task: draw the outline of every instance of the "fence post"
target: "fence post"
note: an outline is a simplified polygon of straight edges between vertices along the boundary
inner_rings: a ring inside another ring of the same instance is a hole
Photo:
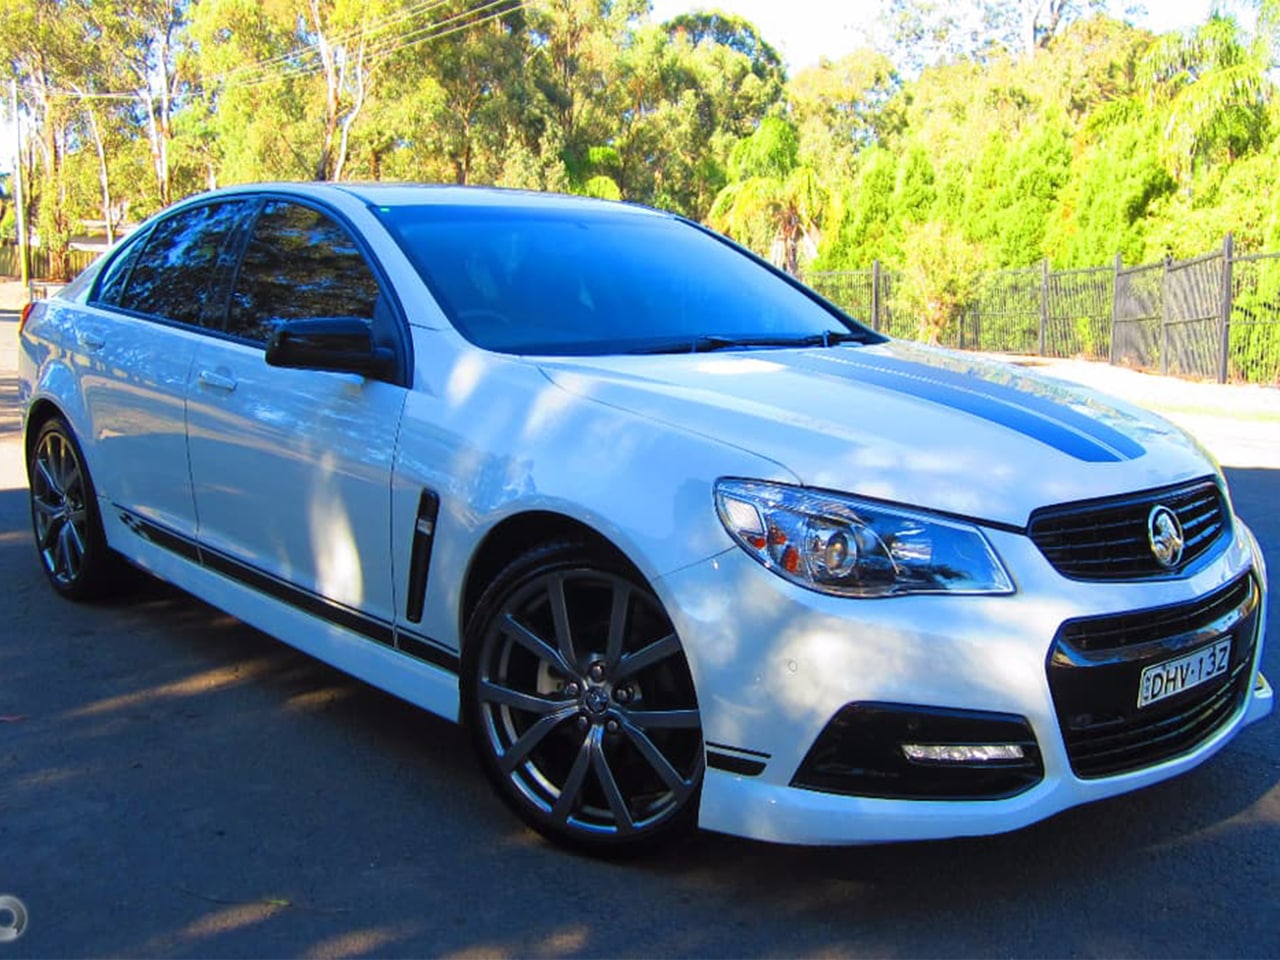
[[[1223,244],[1223,260],[1222,279],[1218,376],[1218,383],[1227,383],[1229,371],[1229,362],[1230,322],[1233,298],[1233,234],[1227,231]]]
[[[1120,277],[1122,270],[1122,253],[1116,252],[1114,263],[1113,296],[1109,343],[1109,363],[1114,366],[1117,362],[1116,350],[1117,342],[1116,332],[1118,309],[1120,293]]]
[[[1171,271],[1172,257],[1167,254],[1164,260],[1161,288],[1161,334],[1160,357],[1160,369],[1161,375],[1168,375],[1169,308],[1168,299],[1169,278]]]
[[[1046,255],[1042,263],[1041,306],[1038,352],[1041,357],[1046,356],[1047,329],[1048,324],[1049,302],[1049,259]]]
[[[879,259],[874,259],[872,267],[872,308],[873,328],[876,332],[881,332],[881,265]]]

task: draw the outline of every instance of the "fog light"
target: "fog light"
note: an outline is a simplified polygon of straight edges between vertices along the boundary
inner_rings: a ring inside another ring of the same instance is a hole
[[[859,701],[842,706],[817,737],[791,781],[793,787],[843,795],[910,800],[995,800],[1022,794],[1042,781],[1044,770],[1035,738],[1027,719],[1018,715],[918,705]]]
[[[1022,746],[1015,744],[902,744],[902,752],[909,760],[942,763],[976,763],[1001,762],[1022,760],[1025,755]]]

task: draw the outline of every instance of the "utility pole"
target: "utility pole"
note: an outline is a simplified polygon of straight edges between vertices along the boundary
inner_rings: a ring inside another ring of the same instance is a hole
[[[21,281],[25,288],[30,283],[29,258],[29,238],[26,226],[25,207],[23,187],[21,123],[18,104],[16,79],[10,78],[10,97],[15,137],[15,148],[13,178],[13,194],[15,205],[15,217],[18,236],[18,247]]]

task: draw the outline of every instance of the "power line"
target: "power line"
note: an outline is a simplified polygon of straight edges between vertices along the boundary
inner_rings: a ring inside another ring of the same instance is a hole
[[[445,4],[449,0],[419,0],[407,8],[389,17],[374,21],[370,24],[329,38],[330,44],[337,46],[364,35],[380,32],[393,24],[429,11]],[[225,82],[242,73],[251,73],[278,63],[287,64],[290,60],[313,53],[314,48],[308,44],[287,52],[275,55],[256,62],[236,67],[222,74],[213,76],[212,80]]]
[[[373,21],[371,25],[346,32],[328,40],[332,47],[344,47],[354,40],[374,41],[367,53],[370,58],[389,56],[402,50],[434,40],[448,38],[529,7],[536,0],[486,0],[446,18],[410,30],[400,36],[386,37],[387,30],[393,25],[444,5],[449,0],[418,0],[418,2],[392,16]],[[283,81],[318,73],[322,67],[314,61],[316,50],[315,45],[308,45],[201,79],[207,86],[219,85],[226,89],[245,88]],[[46,88],[50,95],[73,100],[140,102],[147,99],[136,91],[110,91],[100,92],[58,88]],[[277,64],[286,65],[284,69],[270,72],[264,69]],[[303,58],[313,61],[309,63],[293,62]]]
[[[367,54],[372,58],[389,56],[402,50],[433,40],[446,38],[501,18],[529,6],[535,0],[522,0],[504,9],[493,9],[511,3],[511,0],[484,0],[475,6],[445,19],[411,31],[388,43],[373,47]],[[296,65],[275,75],[269,75],[224,85],[229,88],[242,88],[262,85],[317,73],[322,68],[314,63]],[[467,19],[483,11],[491,11],[476,19]],[[314,55],[314,51],[308,48],[307,53]]]

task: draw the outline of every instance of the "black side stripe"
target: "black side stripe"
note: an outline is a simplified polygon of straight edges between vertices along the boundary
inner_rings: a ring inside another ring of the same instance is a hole
[[[335,624],[386,646],[394,647],[394,631],[391,625],[344,606],[321,596],[307,592],[210,548],[202,546],[200,550],[203,562],[206,567],[312,615]]]
[[[122,523],[133,532],[140,537],[196,563],[201,563],[199,546],[196,542],[122,510],[119,515]]]
[[[199,544],[194,540],[117,507],[123,524],[143,539],[313,616],[336,625],[380,644],[454,673],[459,672],[460,666],[457,654],[424,636],[397,630],[393,624],[353,609],[330,599],[305,590],[214,549]]]
[[[399,628],[397,631],[398,649],[407,654],[416,658],[433,664],[456,674],[460,672],[459,656],[428,639]]]

